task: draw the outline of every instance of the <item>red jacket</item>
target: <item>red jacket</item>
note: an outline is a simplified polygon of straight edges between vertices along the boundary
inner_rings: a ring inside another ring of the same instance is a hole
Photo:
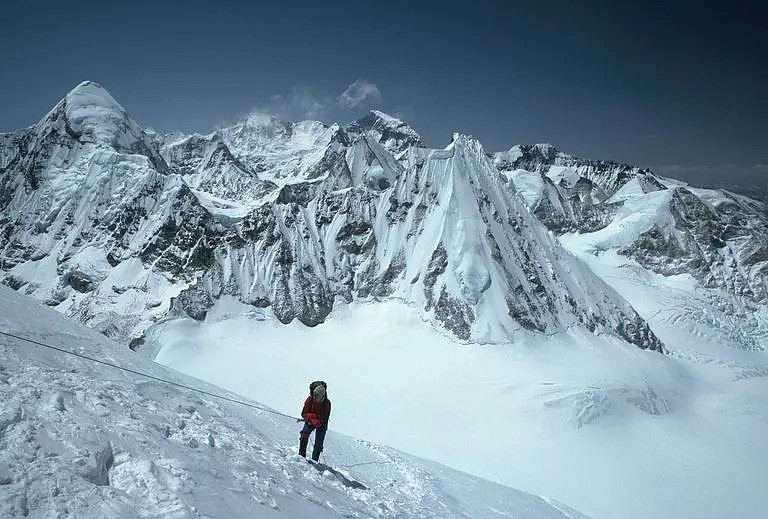
[[[313,413],[317,415],[321,422],[322,426],[324,426],[328,423],[331,411],[331,402],[327,395],[323,402],[317,402],[311,395],[305,400],[301,415],[307,422],[308,420],[307,415]]]

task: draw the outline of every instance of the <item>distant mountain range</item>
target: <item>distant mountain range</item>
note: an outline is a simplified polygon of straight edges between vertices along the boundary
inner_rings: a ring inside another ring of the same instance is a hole
[[[503,343],[522,330],[551,334],[573,326],[615,335],[642,348],[663,351],[663,345],[628,302],[559,244],[558,234],[610,231],[605,246],[663,275],[691,274],[702,286],[724,291],[751,305],[765,305],[768,286],[768,229],[765,202],[721,190],[697,189],[628,165],[574,158],[544,144],[516,146],[505,152],[490,154],[474,139],[457,133],[446,149],[426,149],[418,133],[401,120],[375,110],[355,123],[327,125],[316,121],[289,122],[256,115],[206,135],[161,135],[142,129],[100,85],[86,81],[75,88],[33,127],[0,136],[0,272],[3,282],[136,348],[145,330],[160,319],[183,314],[202,320],[215,300],[226,297],[269,309],[284,324],[296,319],[311,327],[325,321],[335,306],[358,299],[375,301],[392,297],[409,303],[426,320],[463,342]]]

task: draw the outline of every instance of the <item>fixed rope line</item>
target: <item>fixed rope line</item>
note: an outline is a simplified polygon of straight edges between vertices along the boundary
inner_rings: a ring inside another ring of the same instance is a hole
[[[251,408],[284,417],[298,422],[303,421],[303,419],[260,406],[203,390],[161,378],[129,368],[98,359],[62,348],[54,346],[29,338],[20,336],[0,330],[0,335],[4,335],[19,340],[27,342],[59,352],[67,354],[83,359],[141,376],[146,378],[201,394],[231,402]],[[350,468],[364,465],[379,464],[389,464],[394,463],[391,461],[371,461],[338,466],[340,468]]]
[[[93,362],[111,367],[170,385],[182,388],[191,391],[245,406],[251,408],[277,415],[297,421],[304,421],[301,419],[284,413],[218,394],[213,393],[145,373],[129,368],[98,359],[62,348],[54,346],[29,338],[20,336],[0,330],[0,334],[19,340],[24,341]]]

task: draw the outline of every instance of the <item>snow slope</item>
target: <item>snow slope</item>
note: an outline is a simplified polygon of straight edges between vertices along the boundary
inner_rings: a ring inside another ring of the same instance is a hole
[[[323,461],[364,482],[371,490],[350,489],[329,473],[316,471],[295,454],[298,425],[286,418],[205,396],[0,335],[0,517],[136,518],[335,517],[505,517],[560,519],[585,517],[564,506],[467,475],[383,446],[329,432]],[[173,381],[214,392],[222,391],[141,358],[100,335],[0,285],[0,329]],[[273,386],[281,386],[281,381],[272,379]],[[297,408],[299,399],[287,407]]]
[[[696,285],[689,279],[646,287],[642,301],[632,289],[621,293],[646,310],[642,315],[657,324],[655,304],[664,303],[667,312],[678,306],[678,317],[663,328],[665,339],[676,348],[670,356],[636,349],[607,335],[592,335],[577,329],[550,337],[521,331],[508,346],[464,345],[438,333],[402,303],[354,304],[337,308],[325,323],[311,329],[299,323],[281,324],[267,313],[226,298],[219,301],[203,323],[187,319],[169,320],[152,328],[143,352],[159,362],[284,409],[301,396],[305,379],[323,377],[334,390],[335,427],[348,434],[373,439],[500,483],[565,501],[592,517],[638,519],[673,517],[679,519],[762,518],[768,507],[765,439],[768,435],[768,359],[763,353],[743,351],[718,341],[726,336],[711,336],[704,349],[700,339],[711,331],[702,323],[684,320],[686,298],[666,302],[669,293]],[[288,391],[272,382],[283,380]],[[647,278],[639,277],[634,283],[642,285]]]

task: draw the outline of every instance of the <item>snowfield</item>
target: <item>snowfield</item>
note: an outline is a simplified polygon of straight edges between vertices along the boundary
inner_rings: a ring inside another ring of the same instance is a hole
[[[502,517],[556,519],[585,518],[563,505],[473,477],[386,447],[329,431],[322,460],[368,486],[370,490],[352,489],[330,473],[317,471],[295,454],[299,425],[286,418],[206,396],[0,335],[0,517],[73,518],[398,517]],[[13,333],[186,385],[221,394],[221,390],[142,359],[125,348],[6,287],[0,285],[0,331]],[[294,393],[287,380],[272,379],[275,386]],[[288,408],[299,408],[299,399]]]
[[[671,351],[669,355],[645,351],[607,336],[595,336],[578,329],[551,337],[522,333],[508,346],[463,345],[421,320],[411,308],[398,302],[358,303],[336,309],[326,322],[311,329],[298,323],[283,326],[270,313],[226,299],[219,301],[203,323],[187,319],[171,320],[152,328],[144,353],[160,362],[286,411],[294,408],[307,380],[323,377],[334,391],[334,428],[347,434],[371,439],[491,480],[534,493],[550,495],[596,518],[762,518],[768,508],[768,456],[764,444],[768,434],[768,359],[764,352],[749,352],[730,345],[724,331],[689,318],[695,285],[689,277],[665,278],[625,264],[613,271],[597,270],[607,279],[622,276],[617,288],[648,318]],[[718,310],[710,305],[698,307],[700,312]]]

